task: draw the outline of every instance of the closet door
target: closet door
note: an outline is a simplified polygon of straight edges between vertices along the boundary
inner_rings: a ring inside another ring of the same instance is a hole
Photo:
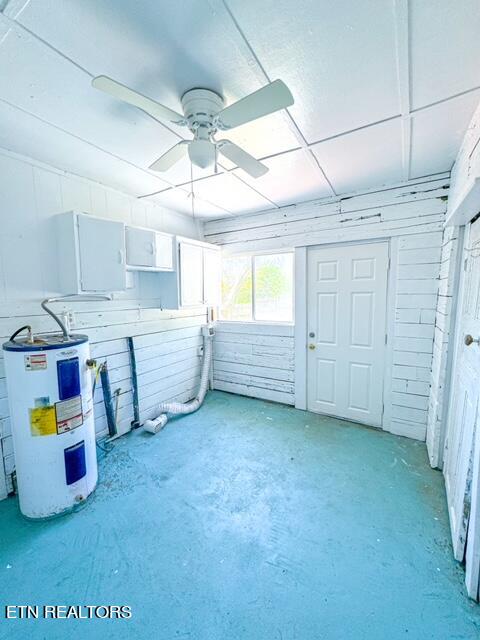
[[[474,477],[474,473],[478,474],[478,461],[480,451],[474,452],[474,442],[478,415],[480,368],[480,285],[480,221],[476,221],[467,230],[465,243],[462,291],[458,319],[457,352],[451,388],[452,392],[445,448],[444,471],[454,553],[456,560],[463,561],[467,536],[473,484],[479,479]]]

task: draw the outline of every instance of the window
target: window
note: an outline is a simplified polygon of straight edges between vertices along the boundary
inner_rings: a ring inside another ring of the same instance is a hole
[[[224,257],[222,261],[222,300],[220,316],[222,320],[232,321],[285,322],[293,322],[293,252],[247,256],[236,256]]]

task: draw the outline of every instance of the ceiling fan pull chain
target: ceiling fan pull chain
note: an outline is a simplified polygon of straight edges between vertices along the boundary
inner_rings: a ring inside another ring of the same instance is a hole
[[[195,196],[194,192],[193,175],[193,164],[194,163],[190,162],[190,185],[191,189],[190,193],[191,199],[192,214],[192,218],[195,218],[195,202],[194,204]]]

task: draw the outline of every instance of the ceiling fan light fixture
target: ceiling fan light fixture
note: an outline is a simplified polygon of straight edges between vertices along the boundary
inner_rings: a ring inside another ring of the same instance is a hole
[[[215,145],[207,139],[193,139],[188,146],[188,154],[192,163],[200,168],[204,169],[214,165],[215,161]]]
[[[183,116],[168,107],[129,88],[106,76],[98,76],[92,80],[93,87],[142,110],[158,120],[166,120],[180,126],[187,127],[194,136],[194,140],[181,140],[159,158],[150,166],[151,170],[163,172],[168,170],[185,156],[187,148],[191,164],[203,169],[214,166],[217,173],[216,162],[217,151],[253,178],[259,178],[268,171],[268,167],[237,145],[228,140],[215,141],[215,135],[218,130],[230,130],[291,106],[294,101],[293,97],[287,86],[280,80],[276,80],[233,103],[225,107],[223,97],[208,89],[193,89],[186,92],[182,97]]]

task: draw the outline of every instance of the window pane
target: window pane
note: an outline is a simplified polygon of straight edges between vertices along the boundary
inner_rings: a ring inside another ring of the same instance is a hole
[[[255,279],[255,321],[293,321],[293,253],[283,253],[254,257]]]
[[[251,257],[247,256],[240,256],[238,257],[224,257],[222,261],[222,303],[220,315],[223,320],[252,321],[252,284]]]

